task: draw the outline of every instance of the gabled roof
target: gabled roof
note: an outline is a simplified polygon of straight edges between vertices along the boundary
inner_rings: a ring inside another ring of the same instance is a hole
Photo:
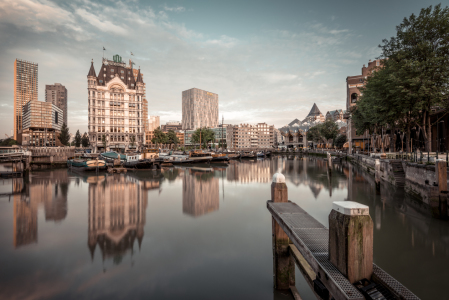
[[[137,77],[136,82],[139,83],[137,82],[143,83],[143,80],[140,72],[140,68],[139,68]]]
[[[290,126],[291,126],[295,124],[295,123],[300,124],[301,123],[297,118],[295,119],[291,122],[287,125]]]
[[[315,102],[312,108],[307,117],[312,116],[321,115],[321,113],[316,104]]]
[[[89,72],[87,76],[90,77],[88,76],[92,76],[96,77],[95,69],[94,68],[93,61],[92,59],[91,66]]]

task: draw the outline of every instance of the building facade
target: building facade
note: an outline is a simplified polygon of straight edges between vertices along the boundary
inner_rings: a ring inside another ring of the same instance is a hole
[[[19,132],[18,139],[22,144],[24,146],[49,147],[62,146],[58,138],[60,133],[63,121],[63,110],[52,103],[48,102],[34,101],[30,101],[23,106],[22,118],[23,118],[22,128]]]
[[[210,128],[214,128],[218,126],[219,107],[218,96],[217,94],[194,88],[182,92],[182,130],[194,130],[205,127]]]
[[[274,144],[274,126],[263,123],[259,123],[255,125],[248,124],[232,125],[227,127],[226,137],[227,147],[232,149],[235,148],[241,149],[248,148],[271,148]]]
[[[370,136],[367,132],[361,135],[357,135],[356,130],[354,125],[351,121],[350,116],[351,108],[356,105],[361,93],[359,89],[364,86],[364,83],[368,76],[377,68],[382,66],[382,60],[378,59],[373,61],[369,60],[367,68],[364,64],[361,70],[361,75],[352,76],[348,76],[346,79],[347,96],[346,103],[346,111],[348,112],[345,117],[348,118],[347,136],[349,144],[349,151],[352,151],[353,146],[361,149],[365,149],[365,141],[369,140]]]
[[[166,125],[161,125],[161,130],[164,132],[168,132],[170,130],[177,131],[182,130],[182,123],[178,121],[170,121],[165,124]]]
[[[68,118],[67,93],[67,89],[63,85],[59,83],[55,83],[54,85],[46,85],[45,96],[45,101],[53,103],[55,105],[63,111],[63,123],[65,123],[68,127]]]
[[[147,131],[153,131],[159,127],[160,127],[160,116],[149,116],[149,126]]]
[[[14,62],[14,127],[14,139],[18,140],[19,131],[22,130],[22,118],[23,106],[31,100],[38,101],[38,64],[23,60],[17,59]]]
[[[134,150],[139,149],[145,141],[144,103],[145,93],[143,80],[139,69],[137,77],[134,76],[134,71],[132,65],[126,65],[118,55],[114,55],[114,60],[103,59],[102,65],[97,77],[92,60],[90,69],[87,76],[88,82],[88,104],[89,110],[88,127],[90,143],[94,151],[101,151],[114,150],[122,152],[131,148]]]
[[[339,109],[338,110],[328,111],[326,114],[326,120],[331,120],[335,121],[339,120],[341,121],[345,121],[344,119],[344,115],[346,112],[345,110]]]

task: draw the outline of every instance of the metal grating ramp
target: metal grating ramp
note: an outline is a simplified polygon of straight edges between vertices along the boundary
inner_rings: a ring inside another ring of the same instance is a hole
[[[301,253],[312,267],[317,275],[319,274],[320,279],[334,296],[341,296],[335,299],[364,299],[363,295],[338,271],[336,267],[332,265],[328,259],[328,240],[329,234],[328,229],[293,202],[283,203],[274,203],[268,200],[267,205],[270,212],[287,234]],[[332,287],[327,283],[331,283]]]
[[[329,230],[306,212],[296,204],[291,202],[283,203],[275,203],[271,201],[267,201],[267,207],[274,218],[307,261],[320,279],[336,299],[366,299],[328,259]],[[374,272],[373,277],[392,290],[402,299],[420,299],[387,273],[374,264]]]

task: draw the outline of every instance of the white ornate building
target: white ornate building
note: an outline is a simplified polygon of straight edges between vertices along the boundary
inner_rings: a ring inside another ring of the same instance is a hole
[[[88,81],[88,125],[89,137],[91,146],[95,152],[100,151],[100,152],[112,150],[123,152],[129,149],[139,149],[144,142],[144,118],[145,120],[144,108],[145,90],[143,81],[139,68],[137,78],[133,74],[132,62],[128,67],[123,61],[120,56],[115,55],[113,61],[104,58],[100,71],[96,77],[93,60],[87,77]],[[104,146],[106,143],[106,150]]]

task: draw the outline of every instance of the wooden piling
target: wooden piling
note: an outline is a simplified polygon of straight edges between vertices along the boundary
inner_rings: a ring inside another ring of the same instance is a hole
[[[379,159],[376,159],[375,162],[375,178],[376,190],[380,190],[380,182],[381,178],[380,171],[380,163]]]
[[[333,208],[329,216],[329,260],[342,274],[346,276],[352,284],[364,278],[371,278],[373,271],[373,223],[369,213],[369,207],[352,201],[339,201],[333,203]]]
[[[289,252],[289,239],[287,235],[272,216],[273,253],[274,273],[274,288],[281,290],[288,290],[290,287],[295,285],[295,263]],[[285,177],[280,173],[276,173],[273,177],[271,188],[271,200],[274,202],[288,202],[288,190],[285,181]]]

